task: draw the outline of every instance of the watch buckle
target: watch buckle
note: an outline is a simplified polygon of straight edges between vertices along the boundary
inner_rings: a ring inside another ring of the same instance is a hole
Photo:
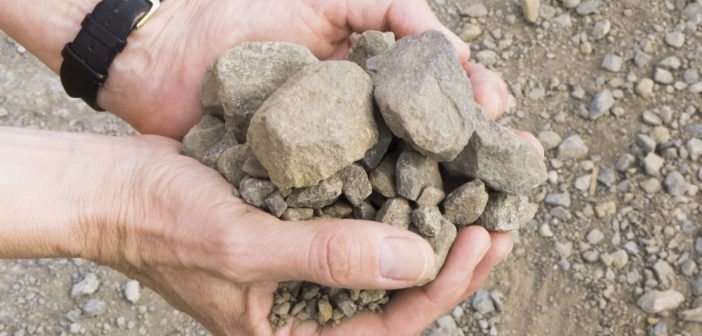
[[[138,21],[136,25],[136,29],[140,29],[152,16],[158,9],[160,5],[160,0],[146,0],[151,3],[151,7],[148,12],[145,13]]]

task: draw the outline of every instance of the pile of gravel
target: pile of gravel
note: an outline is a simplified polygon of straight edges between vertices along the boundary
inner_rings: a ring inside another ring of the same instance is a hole
[[[305,47],[284,43],[244,43],[224,53],[208,72],[201,100],[208,114],[184,137],[184,153],[219,171],[235,188],[235,194],[248,203],[284,220],[311,220],[329,218],[348,218],[374,220],[415,232],[425,238],[435,250],[437,275],[460,228],[477,223],[492,231],[514,231],[534,217],[538,207],[524,195],[547,179],[546,167],[539,154],[522,138],[490,119],[486,111],[473,100],[471,85],[450,43],[441,33],[433,31],[395,41],[393,34],[369,31],[363,34],[350,52],[348,61],[319,61]],[[287,282],[279,285],[270,317],[273,327],[283,326],[288,317],[317,320],[320,324],[335,323],[363,311],[380,312],[390,298],[387,291],[328,288],[311,283]]]

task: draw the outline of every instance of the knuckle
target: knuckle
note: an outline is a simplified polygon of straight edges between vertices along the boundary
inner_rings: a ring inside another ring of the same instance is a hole
[[[318,274],[321,278],[333,283],[339,283],[348,281],[351,276],[360,270],[360,250],[354,240],[347,236],[341,233],[333,233],[327,235],[323,238],[320,250],[321,254],[316,263]]]

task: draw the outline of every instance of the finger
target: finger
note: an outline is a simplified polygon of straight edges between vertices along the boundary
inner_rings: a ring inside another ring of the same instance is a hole
[[[455,47],[462,64],[466,64],[470,56],[470,49],[463,41],[440,22],[425,0],[396,0],[392,1],[364,0],[362,1],[348,1],[347,20],[352,30],[359,33],[369,30],[393,31],[398,39],[410,35],[417,35],[429,30],[436,30],[442,32]]]
[[[508,92],[506,84],[498,74],[486,68],[483,65],[470,62],[465,67],[471,81],[476,102],[484,107],[489,113],[493,120],[498,119],[504,112],[507,106]]]
[[[434,265],[434,254],[428,242],[417,235],[406,230],[375,222],[354,220],[319,220],[317,221],[285,222],[277,221],[267,224],[256,223],[256,232],[250,232],[245,259],[243,267],[252,271],[246,273],[257,275],[252,281],[274,281],[305,280],[332,287],[355,288],[376,288],[389,289],[410,287],[426,280],[431,276]]]
[[[326,329],[322,334],[329,335],[346,335],[352,333],[356,335],[378,335],[382,334],[397,335],[416,335],[445,312],[453,307],[464,296],[465,288],[469,286],[473,274],[478,271],[483,272],[490,269],[493,265],[495,256],[491,250],[490,235],[482,228],[473,226],[462,230],[458,235],[451,250],[447,261],[438,277],[431,283],[423,287],[404,290],[394,296],[382,315],[367,313],[358,315],[335,327]],[[498,243],[498,248],[502,250],[502,243]],[[361,329],[365,333],[357,333]]]
[[[542,144],[541,143],[534,135],[528,132],[520,130],[514,129],[511,130],[517,135],[523,138],[530,144],[531,144],[534,149],[543,157],[545,156],[545,151]]]

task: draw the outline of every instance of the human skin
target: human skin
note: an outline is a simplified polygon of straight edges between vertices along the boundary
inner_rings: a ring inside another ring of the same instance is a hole
[[[356,221],[352,232],[346,220],[310,223],[282,222],[232,197],[230,186],[215,172],[179,154],[179,143],[162,137],[111,138],[92,135],[74,135],[2,128],[0,132],[0,154],[8,164],[0,167],[0,201],[11,206],[0,217],[0,258],[81,257],[115,268],[151,287],[175,307],[188,313],[217,335],[271,335],[267,319],[277,281],[304,280],[338,287],[403,288],[383,314],[362,314],[333,329],[293,320],[276,334],[297,335],[329,334],[414,335],[469,295],[485,281],[492,267],[511,250],[510,235],[491,233],[475,226],[461,230],[439,277],[428,285],[417,287],[434,263],[427,243],[413,234],[373,222]],[[198,1],[167,1],[147,25],[130,36],[128,46],[115,60],[98,98],[100,105],[126,120],[141,132],[179,139],[202,116],[198,97],[206,66],[225,50],[243,40],[287,41],[305,45],[321,59],[341,58],[349,48],[351,33],[372,29],[393,31],[400,37],[434,29],[444,32],[452,41],[474,87],[476,99],[496,118],[504,109],[507,91],[500,77],[481,66],[468,63],[470,49],[440,24],[423,0],[347,1],[202,0]],[[80,22],[98,0],[0,0],[0,27],[56,72],[61,67],[60,49],[77,34]],[[399,253],[387,253],[386,237],[407,242],[389,245]],[[532,142],[534,136],[520,133]]]

